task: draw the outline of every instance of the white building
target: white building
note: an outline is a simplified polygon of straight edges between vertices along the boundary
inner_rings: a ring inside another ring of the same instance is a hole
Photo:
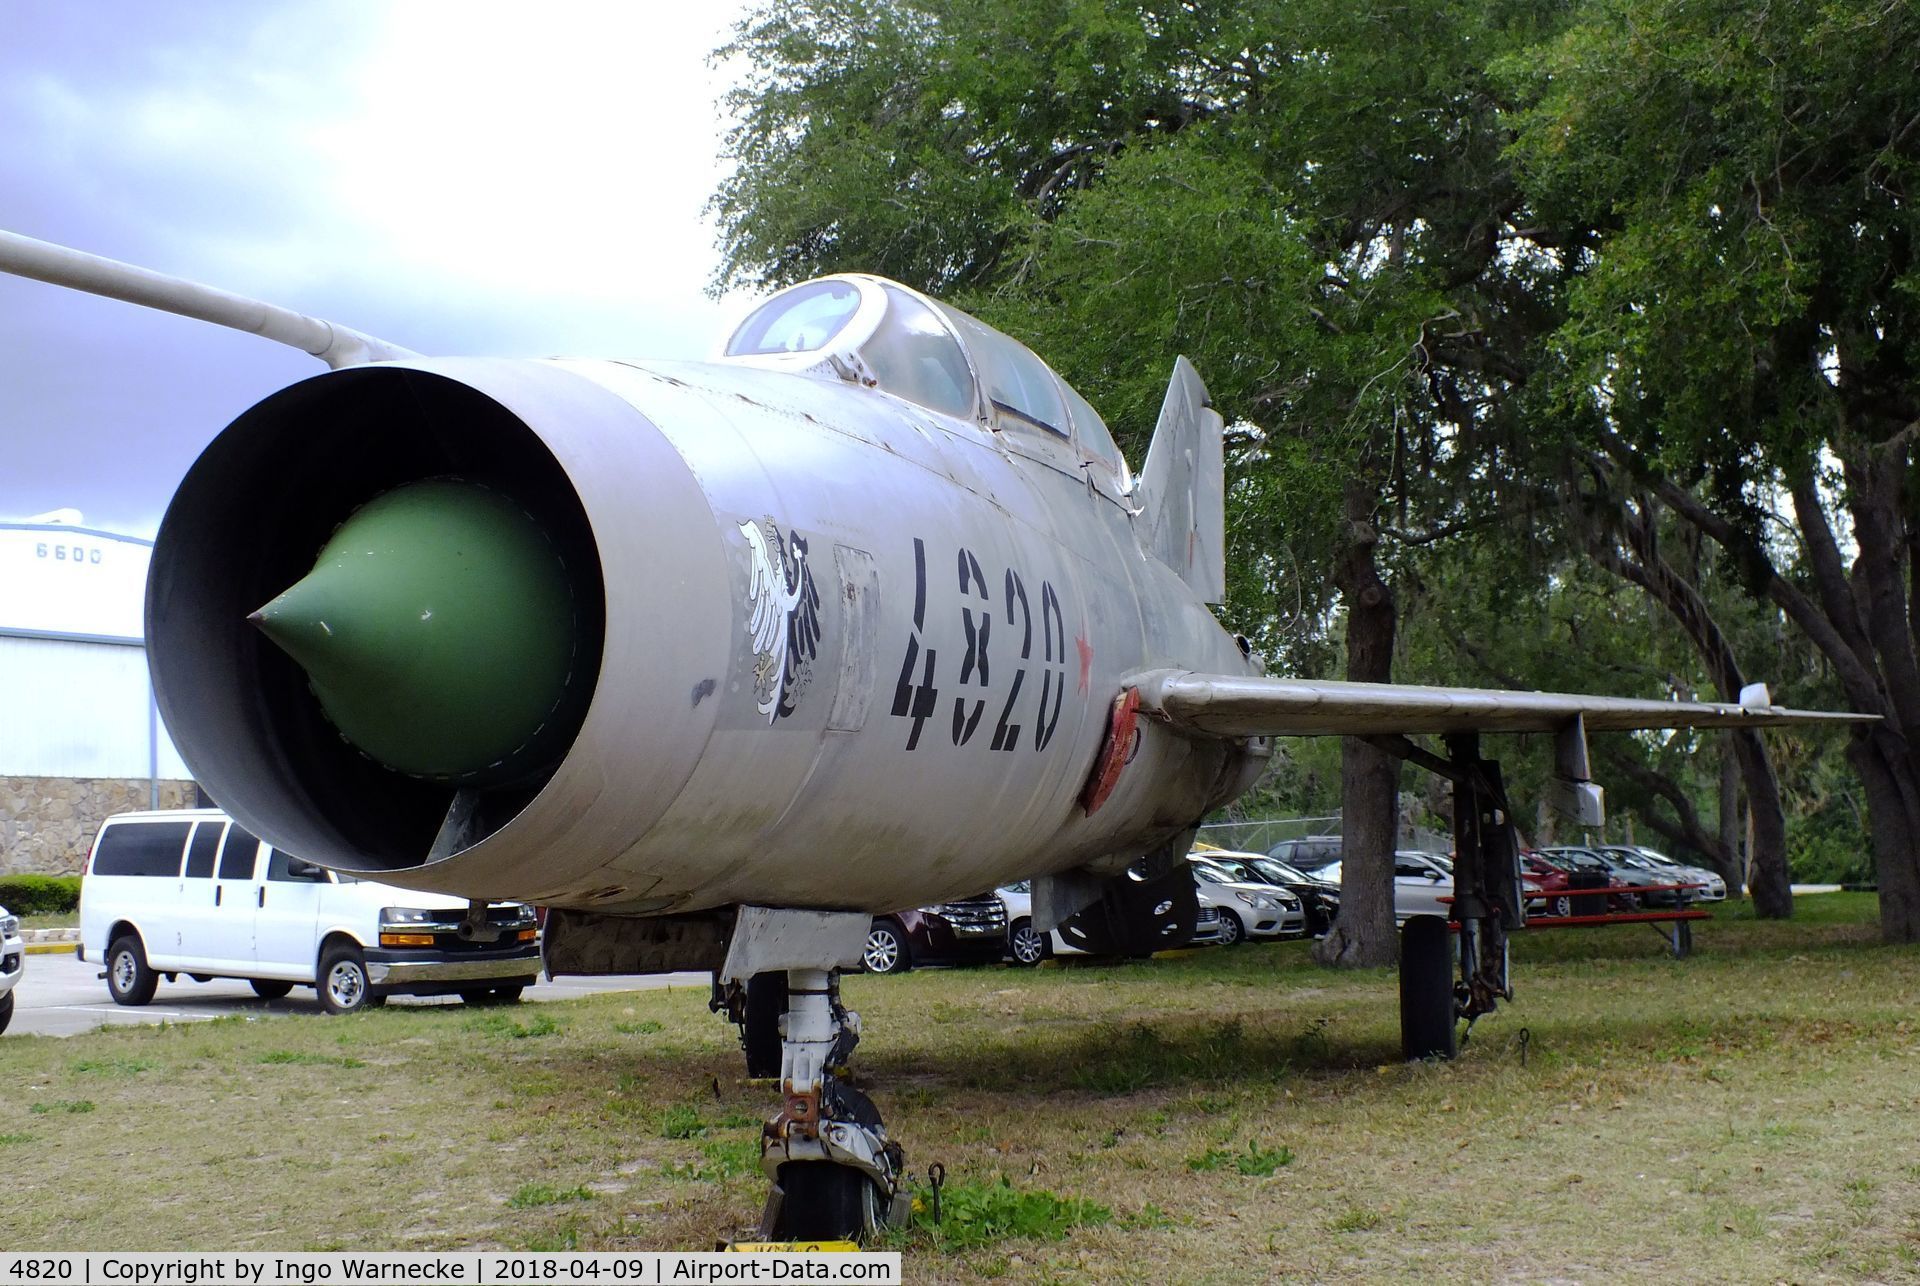
[[[192,804],[191,776],[157,717],[143,639],[144,594],[152,542],[80,526],[71,512],[25,522],[0,522],[0,872],[77,872],[101,819],[116,811]]]

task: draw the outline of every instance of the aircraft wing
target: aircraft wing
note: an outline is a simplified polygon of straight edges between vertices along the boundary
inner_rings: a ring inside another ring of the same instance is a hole
[[[1686,727],[1735,728],[1862,722],[1876,717],[1851,713],[1794,710],[1772,705],[1764,685],[1750,685],[1740,703],[1699,703],[1574,694],[1225,675],[1166,670],[1143,676],[1136,682],[1142,713],[1191,732],[1222,737],[1415,734],[1557,732],[1580,719],[1588,732]]]

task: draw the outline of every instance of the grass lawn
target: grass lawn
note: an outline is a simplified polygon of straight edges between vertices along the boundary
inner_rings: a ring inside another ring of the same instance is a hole
[[[1282,1275],[1353,1280],[1910,1280],[1920,1276],[1920,950],[1877,946],[1871,895],[1804,896],[1793,924],[1756,924],[1734,909],[1696,927],[1696,956],[1677,963],[1645,926],[1528,934],[1516,947],[1517,1002],[1480,1024],[1453,1065],[1400,1065],[1392,975],[1319,971],[1300,944],[1232,949],[1131,965],[921,972],[845,983],[869,1033],[854,1066],[905,1146],[917,1179],[936,1160],[947,1170],[943,1225],[895,1234],[913,1280],[1244,1281]],[[0,1169],[12,1179],[0,1212],[0,1244],[10,1249],[704,1248],[753,1224],[765,1193],[756,1162],[757,1123],[774,1105],[769,1087],[742,1082],[735,1038],[696,988],[481,1012],[450,1007],[120,1029],[72,1039],[0,1038]]]

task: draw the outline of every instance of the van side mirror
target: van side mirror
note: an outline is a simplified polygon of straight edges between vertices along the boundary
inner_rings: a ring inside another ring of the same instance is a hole
[[[313,863],[298,858],[289,858],[287,872],[289,878],[319,882],[325,880],[325,873],[323,868]]]

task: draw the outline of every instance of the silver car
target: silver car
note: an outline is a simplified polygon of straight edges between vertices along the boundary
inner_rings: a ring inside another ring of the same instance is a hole
[[[1667,882],[1693,884],[1699,886],[1691,891],[1691,899],[1697,901],[1724,901],[1728,894],[1727,884],[1720,875],[1708,869],[1683,863],[1643,846],[1631,845],[1603,846],[1603,852],[1638,858],[1653,872],[1667,876]]]
[[[1240,880],[1229,870],[1207,859],[1205,854],[1191,854],[1188,861],[1192,864],[1201,907],[1213,907],[1220,913],[1221,945],[1232,945],[1244,939],[1267,939],[1302,936],[1306,933],[1306,917],[1298,896],[1277,886]]]

